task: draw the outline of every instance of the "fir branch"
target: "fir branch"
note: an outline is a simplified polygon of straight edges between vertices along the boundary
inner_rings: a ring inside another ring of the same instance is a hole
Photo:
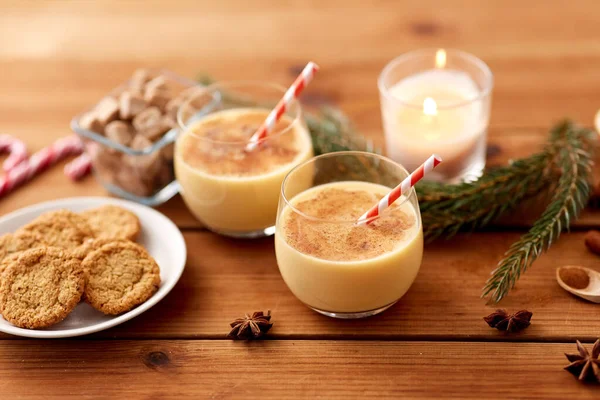
[[[561,173],[555,192],[550,202],[541,216],[533,225],[530,230],[511,246],[488,280],[483,290],[482,298],[489,296],[491,301],[498,302],[513,288],[519,278],[543,252],[556,240],[564,229],[568,229],[572,219],[576,218],[588,200],[589,194],[589,181],[592,163],[592,159],[590,141],[593,133],[589,130],[575,127],[572,122],[567,121],[553,130],[551,134],[551,150],[555,155],[554,163]]]
[[[358,134],[354,129],[348,118],[338,109],[331,107],[324,107],[315,113],[305,113],[305,120],[311,135],[314,149],[315,155],[323,154],[331,152],[356,150],[370,152],[379,153],[379,150],[374,148],[372,141]]]
[[[430,241],[442,236],[449,237],[462,230],[473,230],[478,229],[492,222],[502,215],[516,208],[524,199],[532,197],[540,193],[551,183],[553,175],[547,166],[551,157],[550,152],[545,151],[527,158],[516,160],[508,166],[494,169],[489,171],[475,182],[452,185],[424,181],[416,186],[423,222],[424,234]]]

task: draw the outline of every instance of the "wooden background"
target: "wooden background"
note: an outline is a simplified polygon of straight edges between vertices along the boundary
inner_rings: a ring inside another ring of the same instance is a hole
[[[522,233],[535,215],[524,213],[485,233],[466,235],[428,245],[421,271],[413,287],[397,305],[380,316],[360,321],[336,321],[311,312],[292,296],[278,273],[272,240],[238,241],[219,237],[203,230],[177,198],[159,208],[183,229],[190,255],[180,283],[160,304],[136,319],[108,331],[73,340],[35,341],[0,335],[0,399],[125,398],[159,399],[168,398],[322,398],[590,399],[599,397],[598,385],[583,385],[562,369],[568,362],[562,353],[575,351],[574,339],[590,343],[600,336],[600,306],[580,301],[561,290],[554,280],[555,267],[572,263],[598,269],[598,257],[586,252],[582,238],[588,227],[600,227],[600,213],[589,211],[523,278],[501,306],[513,311],[526,308],[533,312],[533,325],[521,334],[507,336],[489,328],[481,319],[494,309],[479,298],[481,287],[506,248]],[[360,130],[382,145],[381,126],[376,79],[384,64],[399,54],[419,47],[452,47],[472,52],[488,63],[495,75],[490,140],[490,164],[501,164],[539,149],[551,124],[567,115],[588,126],[600,104],[600,4],[596,1],[482,0],[358,1],[0,1],[0,132],[22,137],[33,151],[69,133],[69,120],[123,80],[137,67],[164,67],[190,77],[207,72],[218,79],[258,79],[289,83],[309,58],[323,67],[304,98],[310,104],[333,103],[349,114]],[[60,197],[106,194],[92,178],[76,185],[66,180],[59,165],[26,186],[0,200],[0,216],[29,204]],[[275,325],[266,342],[242,343],[225,340],[229,322],[249,311],[271,309]]]

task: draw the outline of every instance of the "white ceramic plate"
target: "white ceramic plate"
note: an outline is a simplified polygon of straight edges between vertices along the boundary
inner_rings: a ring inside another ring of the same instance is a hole
[[[36,338],[60,338],[84,335],[110,328],[133,318],[152,307],[170,292],[179,279],[184,269],[186,261],[186,245],[181,233],[174,223],[162,214],[150,208],[130,201],[100,197],[76,197],[46,202],[24,208],[0,218],[0,235],[13,232],[19,228],[45,212],[62,209],[66,209],[77,212],[107,204],[114,204],[130,210],[137,215],[140,220],[142,229],[138,242],[145,247],[156,260],[160,268],[161,282],[159,290],[149,299],[144,303],[126,313],[116,316],[109,316],[97,311],[85,303],[80,303],[66,319],[57,324],[45,329],[32,330],[15,327],[0,317],[0,331],[15,335]]]

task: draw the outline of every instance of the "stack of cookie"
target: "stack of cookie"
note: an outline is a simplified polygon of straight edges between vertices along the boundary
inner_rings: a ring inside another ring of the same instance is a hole
[[[101,312],[111,315],[123,313],[144,302],[156,292],[160,283],[160,271],[156,262],[143,247],[135,243],[140,231],[140,224],[136,215],[120,207],[108,205],[78,213],[65,210],[49,212],[40,216],[14,233],[0,237],[0,312],[7,321],[22,328],[35,329],[47,327],[62,321],[82,299]]]

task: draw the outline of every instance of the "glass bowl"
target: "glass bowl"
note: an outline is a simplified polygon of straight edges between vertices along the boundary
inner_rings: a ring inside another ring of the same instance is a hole
[[[71,122],[71,128],[79,137],[84,145],[85,152],[90,156],[95,177],[111,194],[149,206],[157,206],[167,201],[179,192],[179,185],[175,179],[173,163],[174,143],[179,132],[176,126],[169,130],[154,142],[141,146],[139,142],[126,145],[110,139],[99,132],[87,129],[82,126],[81,120],[94,106],[73,118]],[[150,70],[152,75],[165,77],[169,85],[183,90],[199,86],[197,82],[165,70]],[[129,87],[130,79],[110,92],[106,95],[117,97]]]

